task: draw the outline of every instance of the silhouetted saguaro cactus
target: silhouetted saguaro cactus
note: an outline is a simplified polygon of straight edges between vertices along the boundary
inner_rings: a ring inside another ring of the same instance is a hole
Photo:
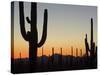
[[[62,51],[62,47],[61,50],[61,65],[63,63],[62,56],[63,56]]]
[[[21,60],[21,51],[19,54]]]
[[[60,48],[60,53],[58,62],[60,67],[61,65],[62,67],[62,48]]]
[[[82,49],[80,49],[80,55],[82,58]]]
[[[48,68],[50,68],[51,58],[50,53],[48,56],[48,62],[47,60],[48,64]]]
[[[85,42],[85,43],[86,55],[88,57],[89,45],[87,41],[87,35],[86,33]]]
[[[80,59],[81,57],[80,62],[81,65],[80,66],[83,64],[82,59],[82,49],[80,49]]]
[[[47,24],[48,14],[47,9],[45,9],[44,14],[44,19],[43,28],[43,32],[42,37],[40,42],[38,44],[38,38],[37,23],[37,3],[31,3],[31,16],[30,20],[29,17],[26,17],[27,22],[30,24],[30,31],[26,32],[25,30],[25,26],[24,11],[24,6],[23,2],[19,2],[19,14],[20,22],[19,20],[20,24],[20,28],[22,36],[24,39],[24,40],[29,42],[29,54],[30,68],[30,72],[31,70],[34,71],[35,70],[37,62],[37,48],[42,46],[45,42],[47,35]]]
[[[62,58],[62,48],[60,48],[60,53],[61,51],[60,56],[61,54],[61,60]]]
[[[70,64],[72,67],[73,63],[73,47],[71,47],[71,55],[72,57],[70,61]]]
[[[54,55],[54,46],[52,49],[52,55]]]
[[[93,41],[93,19],[91,17],[91,34],[90,47],[91,47],[90,56],[93,56],[94,54],[94,45],[95,43]]]
[[[73,47],[71,47],[71,54],[73,57]]]
[[[78,57],[78,48],[76,48],[76,57]]]
[[[86,49],[86,53],[87,55],[89,50],[90,51],[90,55],[91,57],[94,56],[95,47],[95,43],[93,41],[93,18],[91,18],[91,35],[90,46],[90,50],[89,47],[87,40],[87,35],[86,33],[85,44]]]
[[[86,35],[85,42],[86,52],[87,50],[86,54],[86,56],[89,50],[90,53],[90,66],[93,66],[94,58],[95,58],[95,54],[94,54],[96,46],[95,48],[95,42],[93,40],[93,18],[91,18],[91,36],[90,45],[90,49],[87,41],[87,33]],[[87,58],[87,64],[89,61],[87,56]],[[97,58],[97,57],[96,56],[96,58]]]
[[[54,62],[54,46],[52,49],[52,65]]]
[[[76,48],[76,59],[77,57],[76,61],[76,65],[78,65],[78,48]]]
[[[93,57],[96,49],[96,47],[94,41],[93,43],[93,49],[92,52],[93,50],[92,55]]]

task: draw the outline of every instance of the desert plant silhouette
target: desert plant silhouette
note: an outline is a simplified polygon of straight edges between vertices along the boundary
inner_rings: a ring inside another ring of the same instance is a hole
[[[80,49],[80,55],[82,58],[82,49]]]
[[[20,51],[19,56],[21,60],[22,57],[20,56],[22,56]]]
[[[60,48],[60,53],[58,61],[60,67],[62,67],[62,48]]]
[[[30,24],[30,31],[27,31],[26,33],[25,29],[25,25],[24,12],[24,3],[23,2],[19,2],[19,12],[20,24],[20,28],[21,34],[24,39],[24,40],[29,42],[29,55],[30,67],[30,71],[35,71],[37,62],[37,48],[40,47],[45,43],[47,35],[47,27],[48,13],[47,9],[44,10],[44,17],[43,30],[42,37],[39,43],[38,42],[38,38],[37,23],[37,3],[31,3],[31,16],[30,20],[29,17],[26,17],[26,21]]]
[[[52,49],[52,59],[51,57],[52,61],[52,64],[54,64],[54,46]]]
[[[78,57],[78,48],[76,48],[76,57]]]
[[[93,40],[93,18],[91,18],[91,35],[90,46],[90,48],[88,43],[87,40],[87,35],[86,33],[85,44],[86,51],[87,59],[88,59],[88,52],[90,52],[90,66],[93,66],[94,61],[93,63],[94,59],[95,61],[95,57],[96,53],[95,55],[96,48],[95,43]],[[88,61],[89,60],[87,60],[87,61]]]
[[[73,57],[73,47],[71,47],[71,54]]]
[[[87,33],[85,39],[85,43],[86,53],[87,58],[88,57],[89,45],[87,41]]]

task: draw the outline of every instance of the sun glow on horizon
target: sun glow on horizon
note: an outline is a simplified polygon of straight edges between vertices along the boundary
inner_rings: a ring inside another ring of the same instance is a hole
[[[74,47],[72,46],[64,48],[66,47],[48,47],[44,46],[40,48],[37,48],[37,56],[39,57],[43,55],[44,55],[47,56],[52,56],[52,48],[54,48],[54,54],[61,54],[61,52],[60,48],[62,48],[62,55],[66,56],[66,55],[76,56],[76,48],[78,49],[78,55],[79,57],[84,55],[85,53],[85,49],[84,48],[80,48],[76,47],[77,48]],[[23,48],[22,47],[19,51],[18,48],[14,50],[14,57],[13,58],[15,59],[20,58],[20,52],[21,54],[21,58],[28,58],[29,56],[29,51],[27,47],[27,49]],[[73,47],[73,55],[72,55],[71,51],[71,47]],[[82,50],[82,54],[81,56],[80,50]],[[43,54],[42,54],[42,50],[43,52]],[[42,49],[43,47],[43,50]],[[23,49],[23,50],[22,51],[22,49]],[[27,51],[27,52],[26,53],[26,51]]]
[[[48,9],[48,19],[47,32],[47,36],[46,41],[42,47],[36,49],[38,50],[37,55],[38,57],[42,55],[42,48],[44,49],[43,52],[43,54],[47,56],[52,55],[52,48],[54,48],[55,55],[56,54],[60,54],[60,48],[62,48],[62,55],[71,55],[71,47],[73,47],[73,56],[76,56],[76,48],[78,48],[78,56],[81,56],[81,51],[79,50],[82,50],[82,55],[85,55],[86,51],[85,50],[85,43],[84,38],[85,40],[85,34],[87,34],[87,35],[89,46],[90,47],[90,34],[91,20],[90,22],[91,17],[93,18],[94,34],[94,36],[93,34],[95,44],[97,45],[97,8],[95,7],[83,6],[65,5],[55,4],[51,4],[37,3],[37,24],[38,38],[38,42],[39,42],[42,36],[43,26],[43,21],[44,9]],[[22,36],[20,31],[19,14],[19,3],[17,2],[15,2],[14,13],[14,45],[14,49],[11,50],[14,51],[14,57],[11,58],[17,59],[15,58],[20,58],[20,52],[21,54],[21,58],[28,58],[29,56],[29,45],[28,41],[25,41]],[[31,11],[30,4],[28,3],[24,3],[25,8],[24,13],[25,17],[29,16],[30,19],[30,9]],[[30,31],[30,24],[27,23],[25,19],[25,25],[26,33],[29,29]]]

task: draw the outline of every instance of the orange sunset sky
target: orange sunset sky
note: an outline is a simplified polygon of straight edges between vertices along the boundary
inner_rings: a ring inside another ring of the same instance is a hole
[[[96,44],[97,46],[97,7],[93,6],[87,6],[69,5],[57,4],[53,4],[37,3],[37,23],[38,39],[38,43],[40,40],[42,35],[43,25],[43,19],[44,9],[48,9],[48,19],[47,32],[47,36],[45,44],[43,46],[39,48],[37,48],[38,50],[38,56],[41,56],[42,51],[42,47],[44,48],[44,55],[52,55],[52,47],[56,48],[55,49],[55,53],[60,53],[60,49],[62,46],[63,51],[63,55],[70,55],[71,53],[71,47],[73,47],[73,54],[75,57],[76,53],[76,48],[78,48],[78,54],[80,57],[80,49],[82,49],[82,55],[86,54],[85,53],[85,44],[84,40],[85,38],[85,34],[87,33],[89,45],[90,45],[90,29],[91,23],[90,21],[92,16],[94,24],[93,26],[94,30],[94,41]],[[19,53],[21,52],[22,59],[23,58],[28,58],[29,46],[28,42],[24,40],[20,32],[19,17],[19,6],[18,2],[15,2],[14,9],[14,42],[14,57],[12,58],[19,58]],[[25,17],[29,16],[30,18],[30,3],[24,3],[24,9]],[[30,30],[30,25],[25,21],[26,32]]]

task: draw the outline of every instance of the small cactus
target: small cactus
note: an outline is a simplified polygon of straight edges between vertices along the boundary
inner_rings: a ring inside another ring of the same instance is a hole
[[[58,61],[60,67],[61,65],[62,67],[62,48],[60,48],[60,53]]]
[[[73,57],[73,47],[71,47],[71,54]]]
[[[21,60],[22,56],[21,58],[21,52],[19,54]]]
[[[87,41],[87,33],[85,39],[85,43],[86,53],[87,58],[88,57],[89,45]]]
[[[54,62],[54,46],[52,49],[52,65]]]
[[[78,48],[76,48],[76,57],[78,57]]]
[[[80,49],[80,55],[82,58],[82,49]]]

